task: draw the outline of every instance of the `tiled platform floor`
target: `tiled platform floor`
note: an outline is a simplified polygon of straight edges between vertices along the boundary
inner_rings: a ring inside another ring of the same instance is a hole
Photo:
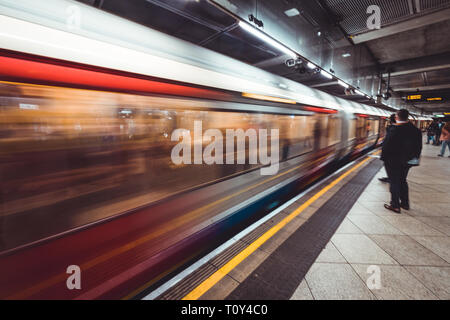
[[[411,169],[408,179],[410,190],[411,211],[404,211],[399,215],[384,209],[383,204],[390,201],[389,185],[378,181],[379,177],[385,176],[384,167],[374,178],[345,218],[337,231],[310,269],[291,299],[450,299],[450,160],[447,155],[443,158],[436,157],[441,148],[424,144],[421,166]],[[373,279],[377,279],[378,286],[374,286]]]

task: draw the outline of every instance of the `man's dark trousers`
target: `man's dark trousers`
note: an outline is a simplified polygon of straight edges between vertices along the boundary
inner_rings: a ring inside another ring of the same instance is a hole
[[[386,162],[385,167],[387,174],[390,180],[391,204],[393,208],[400,208],[400,203],[404,206],[409,206],[409,193],[407,181],[407,177],[409,170],[411,166],[403,164]]]

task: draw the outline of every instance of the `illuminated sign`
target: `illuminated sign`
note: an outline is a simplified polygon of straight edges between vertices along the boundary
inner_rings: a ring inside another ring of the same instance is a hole
[[[409,95],[408,97],[407,95],[407,100],[418,100],[422,99],[422,95]]]
[[[442,101],[442,98],[440,97],[437,97],[433,98],[427,98],[427,101]]]

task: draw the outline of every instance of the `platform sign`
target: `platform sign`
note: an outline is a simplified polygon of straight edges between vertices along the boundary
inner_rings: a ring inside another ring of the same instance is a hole
[[[407,98],[407,100],[420,100],[422,99],[422,95],[408,95]]]
[[[431,98],[427,98],[427,101],[441,101],[444,99],[441,97],[435,97]]]

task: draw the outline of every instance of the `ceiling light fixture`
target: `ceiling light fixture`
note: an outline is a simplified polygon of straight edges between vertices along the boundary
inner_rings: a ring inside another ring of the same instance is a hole
[[[342,81],[343,80],[338,80],[338,84],[344,87],[345,88],[349,88],[349,85]]]
[[[244,21],[239,21],[239,26],[243,28],[243,29],[276,48],[294,58],[297,58],[297,54],[291,50],[279,43],[263,33]]]
[[[293,17],[298,15],[301,13],[297,10],[299,9],[293,8],[288,10],[287,10],[284,12],[286,16],[287,15],[289,17]]]
[[[318,67],[314,64],[310,62],[308,62],[307,65],[308,68],[313,69],[317,68]]]
[[[331,74],[324,70],[320,70],[322,71],[320,73],[325,77],[329,79],[332,79],[333,77]]]

